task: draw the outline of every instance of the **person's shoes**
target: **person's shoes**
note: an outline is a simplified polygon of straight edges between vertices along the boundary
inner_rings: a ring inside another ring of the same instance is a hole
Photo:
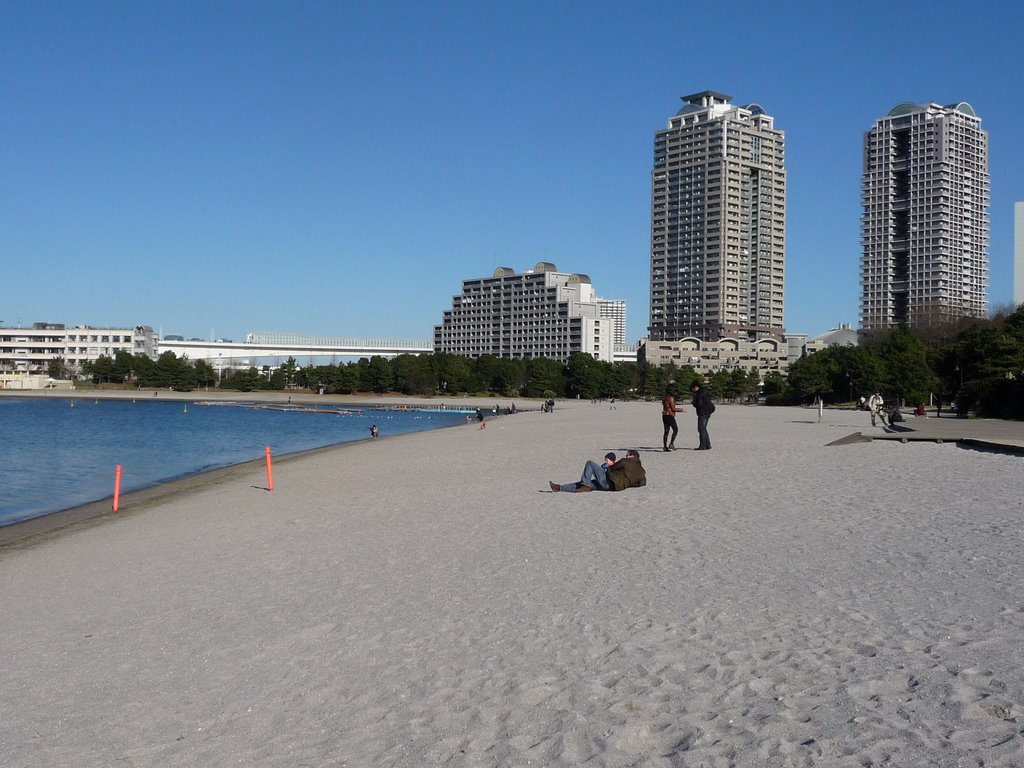
[[[582,484],[578,484],[574,492],[590,492],[594,489],[590,486]]]
[[[666,446],[666,447],[663,448],[664,453],[665,452],[669,452],[670,450],[670,448]]]
[[[699,451],[704,450],[710,450],[710,446],[706,447],[699,447],[694,450],[697,450]]]
[[[554,492],[560,492],[560,485],[557,484],[551,481],[549,481],[549,485],[550,489]]]
[[[673,451],[675,450],[674,442],[668,445],[668,450]]]

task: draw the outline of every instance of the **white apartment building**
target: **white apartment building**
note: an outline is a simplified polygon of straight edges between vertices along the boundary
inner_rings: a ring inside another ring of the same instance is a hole
[[[613,342],[616,346],[626,346],[626,302],[622,300],[595,298],[600,316],[611,321]]]
[[[860,322],[862,330],[881,329],[903,324],[913,327],[942,323],[961,317],[985,317],[987,310],[989,210],[988,137],[972,107],[964,101],[951,105],[900,103],[875,123],[864,139],[860,283]]]
[[[89,326],[78,326],[68,329],[61,323],[34,323],[31,328],[0,328],[0,373],[43,374],[53,359],[61,359],[72,372],[79,372],[83,363],[96,360],[103,354],[113,358],[120,350],[133,355],[141,353],[156,359],[159,339],[151,327],[139,325],[132,328],[100,328]]]
[[[783,338],[786,200],[785,137],[759,104],[731,105],[729,96],[709,90],[683,97],[686,106],[669,119],[667,127],[655,133],[651,214],[650,336],[651,340],[677,340],[690,337],[712,342],[725,337],[738,339]]]
[[[590,277],[583,274],[559,272],[554,264],[540,261],[533,269],[520,274],[507,267],[497,268],[492,277],[467,280],[463,282],[461,294],[453,297],[452,308],[444,311],[442,323],[434,328],[434,351],[473,358],[483,355],[525,359],[542,357],[566,363],[572,353],[583,352],[608,363],[613,360],[615,321],[602,315],[601,302],[595,296]]]

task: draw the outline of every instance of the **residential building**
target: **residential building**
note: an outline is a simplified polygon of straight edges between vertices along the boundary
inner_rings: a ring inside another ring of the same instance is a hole
[[[61,359],[67,369],[74,373],[80,372],[83,363],[95,360],[103,354],[113,358],[120,350],[132,354],[144,354],[153,359],[157,357],[158,339],[152,328],[140,325],[133,328],[101,328],[89,326],[77,326],[67,329],[63,323],[33,323],[32,328],[12,328],[0,327],[0,372],[35,374],[46,373],[51,360]]]
[[[709,90],[683,97],[686,106],[668,120],[668,127],[655,133],[652,186],[650,306],[650,339],[655,341],[693,338],[709,342],[727,338],[754,342],[763,338],[783,340],[786,201],[785,134],[774,127],[774,120],[758,104],[732,105],[729,96]]]
[[[949,105],[900,103],[865,133],[862,186],[862,236],[860,322],[862,330],[869,331],[904,324],[915,327],[947,322],[962,317],[984,317],[987,311],[987,294],[989,218],[988,136],[973,108],[965,102]]]
[[[452,308],[444,311],[442,323],[434,329],[434,351],[474,358],[483,355],[524,359],[540,357],[566,362],[573,353],[582,352],[604,361],[612,362],[614,320],[602,316],[590,278],[583,274],[559,272],[554,264],[540,261],[532,270],[519,274],[506,267],[497,268],[492,277],[467,280],[463,282],[461,294],[453,297]]]
[[[622,300],[595,298],[594,300],[597,305],[599,316],[611,321],[612,336],[614,345],[626,345],[626,302]]]
[[[774,371],[785,371],[789,363],[789,347],[785,340],[766,337],[756,340],[729,338],[707,341],[692,337],[679,340],[646,340],[640,347],[639,360],[661,368],[673,362],[677,367],[689,366],[702,376],[722,371],[741,369],[745,371],[757,371],[763,380],[765,374]]]

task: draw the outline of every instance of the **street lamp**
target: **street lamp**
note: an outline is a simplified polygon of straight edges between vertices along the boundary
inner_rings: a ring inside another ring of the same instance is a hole
[[[852,376],[850,372],[847,372],[846,376],[847,375],[849,387],[849,400],[852,404],[853,401],[852,382]]]

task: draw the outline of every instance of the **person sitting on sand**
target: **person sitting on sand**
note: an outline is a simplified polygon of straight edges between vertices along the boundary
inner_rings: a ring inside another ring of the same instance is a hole
[[[601,464],[588,460],[584,468],[580,482],[575,483],[559,484],[549,480],[549,486],[553,492],[587,492],[595,490],[616,491],[631,487],[641,487],[646,485],[646,476],[637,451],[631,449],[623,459],[616,461],[615,453],[609,452],[605,457],[605,461]]]

